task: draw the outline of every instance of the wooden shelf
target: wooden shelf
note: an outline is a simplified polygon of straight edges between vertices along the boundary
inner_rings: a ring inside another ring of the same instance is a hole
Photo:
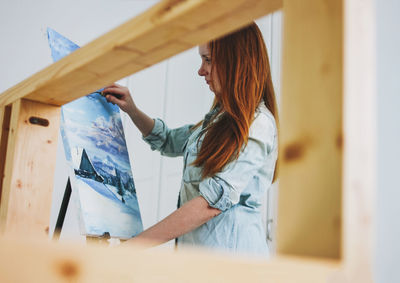
[[[315,283],[324,282],[336,277],[341,266],[339,261],[331,260],[319,260],[311,258],[295,257],[277,257],[269,261],[243,258],[234,258],[215,253],[207,254],[203,251],[195,250],[183,250],[176,252],[157,250],[140,250],[134,247],[114,248],[106,248],[94,246],[85,247],[65,244],[55,244],[40,242],[21,241],[0,239],[0,272],[3,282],[144,282],[148,283],[155,282],[231,282],[294,283]]]

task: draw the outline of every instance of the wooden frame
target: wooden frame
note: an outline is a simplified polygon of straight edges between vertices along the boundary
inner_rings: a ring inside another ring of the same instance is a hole
[[[0,211],[0,231],[16,234],[28,234],[32,236],[47,236],[51,206],[51,197],[55,163],[46,161],[49,156],[56,156],[57,143],[60,118],[60,107],[44,104],[23,99],[19,99],[12,104],[9,128],[8,143],[5,162],[2,196]],[[35,119],[43,119],[44,125],[39,124]]]
[[[0,121],[2,125],[0,169],[4,176],[1,187],[0,226],[5,236],[28,235],[45,238],[48,216],[45,212],[26,218],[52,188],[59,106],[112,82],[196,45],[230,32],[261,16],[280,8],[284,11],[283,74],[280,138],[280,180],[278,242],[278,256],[267,262],[233,260],[226,257],[207,255],[197,252],[164,253],[157,251],[143,252],[131,249],[109,250],[98,248],[43,244],[38,246],[4,238],[0,240],[0,274],[8,281],[58,281],[63,279],[82,281],[108,280],[157,282],[161,281],[222,281],[241,282],[246,279],[261,282],[372,282],[372,254],[374,178],[375,101],[374,0],[319,1],[311,0],[164,0],[147,11],[0,95]],[[49,120],[49,127],[42,127],[28,123],[31,117]],[[48,162],[48,167],[33,171],[32,164]],[[27,272],[18,272],[22,265]],[[27,148],[27,141],[35,145]]]

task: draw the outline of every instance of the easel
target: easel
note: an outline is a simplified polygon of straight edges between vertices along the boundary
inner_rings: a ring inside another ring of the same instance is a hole
[[[66,187],[64,193],[63,198],[58,215],[53,236],[53,240],[58,240],[63,226],[66,214],[71,196],[72,191],[71,186],[70,178],[68,178]]]
[[[259,266],[250,265],[261,277],[290,282],[310,282],[330,278],[330,282],[372,282],[372,257],[374,178],[374,130],[367,122],[374,119],[374,111],[361,110],[359,101],[369,106],[374,104],[374,62],[375,54],[373,49],[364,47],[374,44],[374,1],[350,0],[340,1],[303,0],[299,1],[261,0],[228,0],[170,1],[166,0],[107,34],[0,95],[0,117],[3,127],[1,145],[2,160],[0,167],[4,173],[0,216],[2,232],[27,234],[27,230],[39,236],[45,236],[49,207],[31,217],[32,206],[39,207],[39,197],[32,198],[26,187],[43,197],[51,191],[51,181],[39,177],[54,173],[54,161],[45,166],[46,156],[54,159],[59,106],[83,95],[189,48],[227,33],[259,17],[278,9],[284,10],[284,35],[282,105],[280,148],[280,193],[279,197],[278,254],[288,256],[297,255],[286,260],[279,258]],[[224,265],[210,257],[209,263],[221,264],[217,274],[213,272],[213,278],[226,279],[223,270],[232,275],[231,282],[241,282],[243,273],[234,263]],[[27,123],[32,115],[49,121],[49,127],[39,127]],[[177,262],[182,263],[181,258],[172,257],[168,260],[169,274],[177,273]],[[193,278],[193,266],[188,265],[181,278]],[[277,274],[271,266],[278,267],[291,275]],[[155,260],[148,259],[143,263],[139,259],[137,264],[155,264]],[[128,268],[118,266],[120,272],[126,274]],[[360,155],[373,157],[360,162]],[[315,260],[308,260],[306,256],[314,256]],[[334,260],[327,265],[326,258]],[[365,129],[361,135],[357,129]],[[296,265],[307,267],[297,269]]]
[[[55,241],[58,241],[63,227],[65,218],[70,201],[72,193],[72,189],[71,185],[70,176],[67,181],[67,183],[62,200],[59,211],[52,239]],[[102,236],[86,236],[86,243],[93,243],[98,244],[109,245],[108,240],[111,239],[110,234],[111,233],[105,232],[104,232]]]

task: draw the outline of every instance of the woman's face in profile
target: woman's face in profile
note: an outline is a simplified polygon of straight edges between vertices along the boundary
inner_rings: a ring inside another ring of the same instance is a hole
[[[199,46],[199,53],[202,60],[202,63],[198,72],[199,75],[204,77],[206,81],[206,82],[209,86],[211,91],[215,93],[219,93],[221,89],[221,88],[218,77],[216,71],[212,72],[212,67],[211,56],[209,48],[207,44],[204,44]]]

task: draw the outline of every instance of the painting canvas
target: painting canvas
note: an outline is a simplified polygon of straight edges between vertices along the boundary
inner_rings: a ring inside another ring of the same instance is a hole
[[[82,226],[84,235],[100,236],[108,232],[111,237],[116,237],[122,239],[127,239],[140,233],[143,229],[135,187],[120,114],[118,107],[106,101],[104,97],[100,95],[100,90],[62,106],[61,117],[61,132],[66,158],[72,169],[71,180],[72,189],[78,191]],[[80,47],[52,29],[48,29],[48,38],[52,56],[55,62]]]

